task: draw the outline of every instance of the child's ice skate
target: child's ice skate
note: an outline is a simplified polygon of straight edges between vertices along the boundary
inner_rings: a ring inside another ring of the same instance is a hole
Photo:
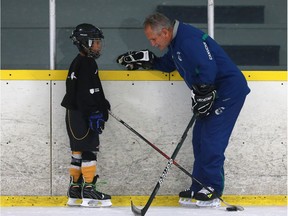
[[[70,183],[69,188],[67,193],[68,199],[67,205],[70,206],[80,206],[82,201],[81,191],[82,183],[82,177],[79,177],[79,180],[77,182],[73,182],[73,178],[71,175],[70,179]]]
[[[86,183],[85,181],[82,187],[82,202],[81,206],[86,207],[108,207],[112,206],[111,200],[111,196],[103,193],[96,190],[96,183],[98,176],[99,175],[95,176],[92,183]]]

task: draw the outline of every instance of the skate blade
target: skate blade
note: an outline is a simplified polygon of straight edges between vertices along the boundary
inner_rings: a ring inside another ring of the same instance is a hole
[[[81,206],[84,207],[89,207],[93,208],[102,207],[108,207],[112,206],[111,200],[110,199],[104,200],[89,199],[85,199],[85,197],[82,201],[82,202]]]
[[[82,202],[82,199],[74,198],[68,198],[67,205],[67,206],[74,207],[80,206]]]
[[[180,198],[178,202],[179,202],[180,206],[190,208],[200,208],[196,205],[196,201],[192,199],[188,198]]]
[[[217,208],[221,206],[220,200],[217,198],[212,200],[207,201],[203,201],[197,200],[196,202],[196,206],[198,206],[200,208]]]

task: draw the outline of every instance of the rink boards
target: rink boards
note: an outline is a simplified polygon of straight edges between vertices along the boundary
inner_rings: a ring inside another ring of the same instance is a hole
[[[58,71],[42,70],[38,71],[22,70],[1,70],[1,205],[13,205],[15,200],[31,200],[27,203],[46,203],[48,199],[53,203],[65,203],[67,186],[69,178],[67,170],[70,162],[70,153],[64,120],[65,110],[60,104],[65,92],[65,79],[68,71]],[[226,185],[224,193],[228,199],[236,199],[237,203],[247,200],[252,204],[260,201],[263,195],[268,203],[286,203],[287,175],[287,71],[244,71],[251,91],[233,132],[226,154],[225,168],[226,172]],[[185,128],[191,115],[190,91],[175,71],[171,74],[152,71],[100,71],[100,75],[106,95],[112,105],[112,111],[166,153],[171,155]],[[110,118],[101,137],[101,148],[98,158],[99,189],[114,196],[115,202],[121,204],[126,203],[130,204],[130,195],[135,199],[143,197],[144,203],[152,191],[166,165],[166,159],[114,119]],[[172,203],[177,204],[177,194],[191,184],[189,179],[177,167],[172,167],[158,193],[165,201],[170,198]],[[191,170],[193,161],[191,142],[190,132],[177,157],[176,161],[187,170]]]

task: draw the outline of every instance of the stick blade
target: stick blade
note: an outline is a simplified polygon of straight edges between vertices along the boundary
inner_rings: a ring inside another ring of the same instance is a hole
[[[244,208],[241,206],[236,206],[238,211],[244,211]]]
[[[142,213],[142,210],[136,207],[133,203],[133,201],[131,201],[131,209],[134,215],[137,216],[144,216],[145,214],[146,213]]]
[[[241,206],[240,206],[231,205],[227,207],[226,210],[229,211],[244,211],[244,208]]]

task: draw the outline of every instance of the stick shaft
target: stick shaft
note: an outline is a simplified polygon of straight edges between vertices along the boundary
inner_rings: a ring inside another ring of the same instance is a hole
[[[187,134],[190,128],[191,128],[195,121],[197,116],[193,115],[183,134],[172,155],[171,158],[157,147],[149,141],[139,133],[127,124],[122,120],[116,116],[110,111],[109,114],[113,117],[138,136],[142,139],[148,144],[161,154],[166,158],[169,160],[167,165],[162,173],[159,180],[156,185],[147,202],[143,209],[141,211],[141,215],[145,215],[145,214],[150,206],[166,176],[167,176],[168,172],[172,165],[173,163],[187,174],[190,175],[190,173],[188,172],[182,167],[177,163],[173,160],[175,159],[187,136]]]
[[[189,173],[191,172],[189,172],[179,164],[171,157],[171,158],[165,153],[155,145],[134,129],[125,122],[110,111],[109,110],[109,114],[119,122],[139,137],[149,145],[153,148],[159,153],[171,162],[178,168],[182,171],[194,181],[196,182],[207,190],[212,193],[216,193],[212,191],[207,187],[198,180]],[[226,202],[217,194],[215,194],[225,205],[229,206],[233,206]],[[158,187],[156,184],[156,186],[153,191],[152,194],[155,193],[155,195],[158,191],[160,187],[160,185]],[[145,207],[141,210],[146,212],[148,209],[149,208],[146,209]],[[152,198],[149,205],[151,204],[153,199]],[[185,129],[186,137],[187,135],[186,131]],[[181,140],[183,139],[183,136],[182,135]],[[165,169],[166,169],[168,165],[167,165]],[[177,152],[178,153],[179,149]]]
[[[187,133],[194,123],[196,119],[196,115],[193,115],[182,136],[173,153],[170,160],[169,160],[167,165],[162,173],[162,175],[156,185],[147,202],[143,209],[141,211],[143,216],[146,213],[156,195],[164,180],[167,175],[170,168],[179,151],[187,136]]]

